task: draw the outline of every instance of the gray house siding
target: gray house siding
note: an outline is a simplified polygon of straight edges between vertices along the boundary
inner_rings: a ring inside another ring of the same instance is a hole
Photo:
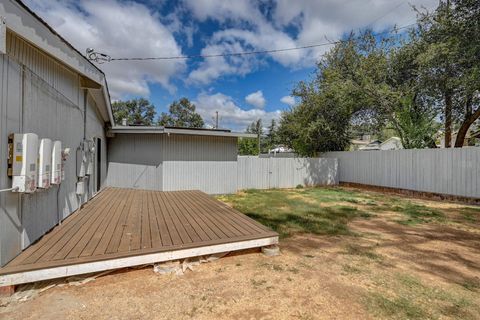
[[[162,190],[162,159],[163,137],[160,135],[143,135],[117,134],[114,138],[110,138],[108,144],[108,169],[107,184],[110,186],[150,190]]]
[[[236,176],[232,174],[237,171],[237,138],[231,137],[196,136],[156,134],[117,134],[114,138],[109,139],[109,151],[107,184],[111,186],[165,191],[180,190],[200,190],[212,194],[236,192]]]
[[[237,138],[229,137],[193,136],[169,135],[171,136],[164,136],[163,187],[165,191],[182,190],[201,190],[210,194],[232,193],[237,191],[237,184],[235,172],[237,171]]]
[[[0,55],[0,106],[1,118],[0,129],[2,141],[0,145],[0,155],[2,159],[8,159],[6,138],[8,134],[16,132],[32,132],[43,138],[62,141],[62,148],[71,148],[71,153],[65,164],[65,179],[60,186],[56,186],[30,194],[0,193],[0,266],[5,264],[33,242],[74,211],[93,194],[92,184],[89,182],[90,187],[87,194],[81,198],[75,194],[77,178],[75,153],[83,139],[83,121],[84,91],[80,86],[79,75],[8,31],[7,36],[7,55]],[[87,124],[86,139],[97,137],[106,143],[103,120],[99,117],[93,99],[87,100]],[[0,178],[0,188],[10,188],[11,180],[6,173],[6,163],[2,162]],[[106,172],[106,147],[102,151],[103,182]]]

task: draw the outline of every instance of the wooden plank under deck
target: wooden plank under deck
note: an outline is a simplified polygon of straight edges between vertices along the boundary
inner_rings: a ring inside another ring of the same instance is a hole
[[[165,261],[175,257],[183,257],[262,246],[278,242],[278,234],[257,222],[200,191],[182,191],[166,192],[113,188],[106,188],[84,206],[23,252],[0,270],[0,285],[4,285],[35,281],[76,274],[112,269],[116,267]],[[42,275],[41,270],[47,270]]]

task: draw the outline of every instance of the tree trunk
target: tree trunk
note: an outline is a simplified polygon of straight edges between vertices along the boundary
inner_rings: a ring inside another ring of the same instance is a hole
[[[452,123],[452,96],[450,92],[446,92],[445,95],[445,120],[444,124],[445,128],[445,148],[447,148],[451,147]]]
[[[466,117],[461,126],[457,134],[455,145],[456,148],[460,148],[463,147],[465,138],[468,131],[470,127],[480,116],[480,105],[475,112],[468,117]]]

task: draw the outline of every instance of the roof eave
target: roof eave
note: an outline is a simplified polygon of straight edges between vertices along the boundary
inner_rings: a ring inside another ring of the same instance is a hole
[[[124,126],[116,126],[109,129],[109,133],[130,134],[170,134],[183,135],[206,136],[233,137],[242,138],[256,138],[257,135],[248,133],[232,132],[223,131],[207,130],[181,129],[172,128],[156,127],[146,127]]]

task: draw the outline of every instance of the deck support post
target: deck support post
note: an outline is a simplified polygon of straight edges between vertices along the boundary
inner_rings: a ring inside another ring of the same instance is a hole
[[[8,297],[12,296],[15,292],[16,286],[14,285],[8,285],[6,286],[1,286],[0,289],[0,297]]]

